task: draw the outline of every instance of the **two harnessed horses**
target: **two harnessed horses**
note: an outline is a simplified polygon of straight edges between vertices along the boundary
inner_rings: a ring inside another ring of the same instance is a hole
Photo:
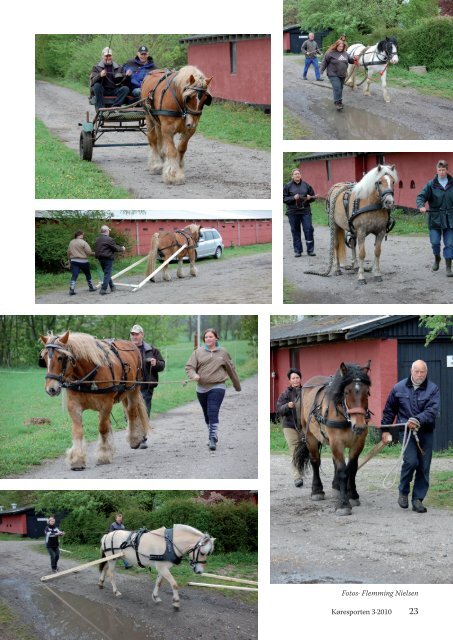
[[[177,256],[178,261],[177,278],[184,278],[183,267],[183,258],[188,257],[190,265],[190,276],[197,277],[197,269],[195,265],[196,257],[196,248],[200,235],[201,226],[196,224],[191,224],[181,230],[157,232],[153,234],[151,244],[147,265],[146,276],[154,272],[158,256],[165,260],[171,257],[180,246],[188,245]],[[170,281],[171,277],[168,271],[168,264],[163,269],[163,280]],[[151,278],[150,282],[154,282],[154,278]]]
[[[354,44],[348,47],[348,54],[356,59],[356,63],[349,65],[346,84],[354,89],[365,81],[366,83],[363,93],[368,97],[370,94],[370,87],[372,80],[372,76],[376,73],[380,73],[382,90],[385,102],[390,102],[390,97],[387,91],[386,77],[388,64],[398,64],[397,43],[396,38],[392,37],[387,37],[374,45],[367,47],[362,44]],[[366,73],[364,80],[357,85],[356,80],[356,74],[359,67],[362,67]]]
[[[146,76],[142,85],[141,96],[146,115],[148,141],[150,145],[148,167],[151,173],[156,174],[162,173],[164,182],[168,184],[183,184],[185,179],[184,170],[184,157],[189,140],[195,132],[204,107],[211,104],[213,98],[208,88],[213,78],[206,78],[202,72],[194,66],[189,65],[183,67],[177,72],[166,69],[152,71]],[[174,139],[177,134],[181,134],[176,147]]]
[[[294,464],[302,475],[311,462],[313,473],[311,499],[315,501],[324,500],[325,495],[319,472],[321,462],[320,453],[322,444],[328,444],[331,450],[334,467],[334,478],[332,484],[333,495],[337,498],[336,515],[351,515],[353,506],[360,506],[359,495],[356,488],[356,475],[358,467],[358,458],[364,447],[368,430],[367,425],[371,417],[368,407],[368,399],[370,392],[371,380],[369,376],[370,360],[364,367],[354,364],[341,363],[334,377],[316,376],[310,379],[303,385],[301,403],[301,437],[294,453]],[[349,460],[345,463],[345,449],[349,449]]]
[[[86,466],[86,446],[83,434],[82,414],[87,408],[99,412],[99,437],[96,458],[96,464],[107,464],[112,462],[114,453],[113,438],[110,416],[115,403],[122,402],[128,423],[127,439],[132,449],[138,449],[149,428],[149,421],[139,384],[142,379],[142,359],[139,351],[133,343],[125,340],[99,340],[87,334],[66,331],[62,336],[51,335],[39,337],[45,346],[41,353],[39,364],[48,370],[45,379],[45,389],[47,394],[52,397],[58,396],[64,388],[67,392],[67,408],[72,420],[72,446],[67,452],[68,461],[72,470],[76,471],[83,470]]]
[[[177,582],[170,573],[171,567],[181,563],[184,556],[188,555],[189,562],[195,574],[202,574],[208,557],[213,552],[215,538],[194,528],[187,525],[175,524],[172,529],[161,528],[153,531],[142,529],[131,532],[124,530],[117,530],[104,535],[101,541],[101,558],[123,551],[129,564],[137,565],[143,568],[154,566],[158,573],[152,596],[153,602],[160,603],[159,590],[162,580],[165,578],[171,586],[173,594],[173,606],[175,610],[179,610],[180,602]],[[98,584],[99,588],[103,588],[106,575],[109,575],[114,595],[121,596],[116,584],[115,577],[116,558],[103,564],[100,568],[101,573]]]

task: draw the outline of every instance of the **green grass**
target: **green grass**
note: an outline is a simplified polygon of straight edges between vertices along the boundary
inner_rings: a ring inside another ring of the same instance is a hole
[[[0,637],[4,640],[36,640],[36,633],[31,626],[22,623],[20,619],[4,600],[0,599]]]
[[[35,272],[35,293],[37,296],[57,291],[61,289],[69,289],[70,271],[68,270],[64,272],[55,274],[51,273]],[[271,243],[266,243],[236,247],[226,247],[221,260],[228,260],[232,258],[249,256],[254,254],[263,253],[271,251],[272,247]],[[129,257],[116,260],[114,264],[114,273],[118,272],[137,261],[140,257],[134,256]],[[90,261],[91,271],[95,284],[102,274],[98,261],[94,259]],[[146,261],[126,273],[124,277],[126,281],[130,275],[145,275]],[[86,282],[83,274],[80,274],[77,287],[82,288],[86,288]],[[176,272],[177,266],[177,262],[169,266],[171,272]],[[211,259],[205,259],[209,262]]]
[[[35,177],[35,197],[48,199],[57,198],[88,198],[92,194],[96,194],[96,198],[108,199],[113,198],[132,198],[131,194],[126,190],[113,186],[113,180],[107,176],[93,164],[88,162],[82,162],[76,152],[68,148],[58,139],[52,135],[40,120],[36,118]]]
[[[283,121],[283,140],[290,140],[307,139],[312,135],[313,131],[302,123],[299,118],[290,112],[291,111],[284,106]]]
[[[2,409],[0,420],[0,478],[23,473],[32,466],[41,464],[46,458],[54,458],[62,455],[71,444],[71,421],[68,413],[63,410],[62,397],[50,398],[44,391],[44,369],[11,370],[0,369],[0,398]],[[197,399],[193,383],[183,387],[181,381],[185,379],[184,365],[189,358],[193,348],[190,342],[171,344],[165,349],[161,347],[161,352],[167,362],[166,370],[159,375],[161,383],[154,395],[153,402],[152,420],[159,414]],[[239,377],[243,380],[255,374],[257,370],[257,359],[249,355],[249,347],[245,341],[231,341],[222,343],[227,349],[235,362]],[[87,441],[95,441],[98,436],[97,426],[99,414],[87,410],[84,414],[84,434]],[[123,413],[122,405],[115,405],[112,414],[112,426],[114,430],[126,429]],[[33,417],[45,417],[51,419],[51,424],[41,425],[24,425]]]
[[[426,499],[426,504],[429,506],[453,510],[453,473],[448,471],[441,471],[437,472],[431,472],[430,477],[430,487]]]

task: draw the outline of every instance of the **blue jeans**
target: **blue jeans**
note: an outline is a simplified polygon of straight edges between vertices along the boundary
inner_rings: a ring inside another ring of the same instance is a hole
[[[303,249],[301,237],[301,228],[302,226],[307,247],[307,253],[310,254],[314,252],[314,229],[312,225],[312,215],[310,211],[309,213],[287,213],[291,230],[293,241],[294,253],[303,253]]]
[[[443,253],[445,259],[453,259],[453,229],[429,229],[429,236],[433,252],[434,255],[439,256],[441,255],[441,240],[443,235],[444,246]]]
[[[219,424],[219,411],[225,395],[225,389],[219,388],[215,388],[203,393],[197,391],[197,396],[203,411],[205,421],[209,431],[209,438],[214,439],[217,443],[218,437],[217,433]]]
[[[120,106],[124,103],[129,92],[129,88],[126,86],[122,86],[116,87],[112,89],[105,90],[101,82],[96,82],[92,87],[95,98],[95,109],[103,108],[105,105],[104,96],[107,92],[107,95],[114,95],[116,98],[112,106],[115,107]]]
[[[313,65],[315,71],[316,79],[320,79],[320,73],[319,68],[318,61],[316,57],[312,58],[305,57],[305,64],[303,73],[303,77],[305,78],[307,77],[307,73],[310,66],[311,65]]]
[[[407,448],[404,454],[403,462],[400,479],[399,492],[404,495],[408,495],[410,491],[410,485],[415,471],[415,478],[412,493],[412,502],[417,499],[423,501],[427,493],[429,486],[429,474],[432,455],[433,435],[432,431],[427,433],[419,433],[420,446],[424,452],[423,456],[417,448],[415,438],[411,435]]]
[[[331,83],[333,90],[333,99],[335,104],[342,101],[342,95],[345,78],[334,76],[328,76],[329,80]]]
[[[71,277],[70,288],[74,290],[78,276],[81,270],[83,272],[86,278],[88,284],[92,286],[92,278],[89,263],[84,263],[71,260]]]
[[[114,286],[111,276],[113,265],[113,258],[98,258],[102,268],[104,276],[102,286],[101,285],[102,290],[107,291],[108,285],[112,290]]]
[[[47,547],[47,549],[51,559],[51,569],[56,571],[59,558],[59,547],[54,548],[50,547]]]

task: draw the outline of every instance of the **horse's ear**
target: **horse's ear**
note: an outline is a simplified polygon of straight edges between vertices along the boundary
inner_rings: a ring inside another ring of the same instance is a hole
[[[391,165],[390,168],[391,171],[395,171],[395,165]]]
[[[371,366],[371,360],[369,360],[367,364],[362,367],[362,371],[367,374],[369,373]]]
[[[377,168],[377,171],[380,172],[382,168],[381,164],[379,164]]]
[[[191,74],[189,79],[188,84],[191,85],[195,83],[195,77]]]
[[[49,339],[47,336],[40,335],[39,337],[40,337],[41,342],[45,345],[46,345]]]
[[[66,344],[68,340],[69,336],[69,331],[65,331],[67,332],[62,336],[59,338],[59,342],[62,344]]]
[[[342,362],[340,365],[340,372],[343,378],[347,373],[348,369],[344,363]]]
[[[206,78],[206,86],[208,87],[210,84],[213,78],[211,76],[210,78]]]

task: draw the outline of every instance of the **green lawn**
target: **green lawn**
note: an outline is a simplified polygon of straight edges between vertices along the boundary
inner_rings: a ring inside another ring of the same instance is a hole
[[[0,599],[0,637],[4,640],[36,640],[36,631],[31,626],[22,623],[19,617],[4,600]]]
[[[69,289],[70,271],[68,270],[61,273],[54,274],[50,273],[35,272],[35,293],[37,296],[63,289]],[[221,260],[228,260],[237,257],[243,257],[259,253],[271,252],[272,247],[271,243],[250,245],[238,247],[226,247]],[[140,257],[134,256],[129,257],[116,260],[114,264],[114,273],[118,272],[137,261]],[[89,260],[94,283],[103,277],[98,261],[94,259]],[[124,277],[127,279],[130,275],[145,275],[146,261],[126,273]],[[78,287],[85,287],[86,282],[82,273],[78,280]],[[170,269],[171,273],[176,272],[177,267],[177,263],[170,264]],[[207,258],[202,260],[203,262],[212,260]]]
[[[300,118],[292,114],[288,108],[284,107],[283,112],[283,140],[292,140],[307,139],[313,134],[312,130],[306,127],[301,123]]]
[[[130,193],[124,189],[113,186],[113,180],[105,175],[96,165],[89,162],[82,162],[76,152],[66,147],[64,143],[52,135],[40,120],[36,119],[35,131],[36,135],[35,148],[35,197],[48,199],[57,198],[87,198],[89,194],[95,193],[97,198],[107,199],[116,198],[126,199],[132,197]]]
[[[62,397],[52,398],[44,392],[44,369],[11,370],[0,369],[0,398],[2,409],[0,420],[0,478],[24,472],[31,466],[40,464],[47,458],[54,458],[62,455],[71,444],[71,423],[69,415],[63,408]],[[183,405],[195,399],[195,389],[193,383],[183,387],[181,382],[186,378],[184,367],[192,352],[193,347],[190,342],[172,344],[165,348],[160,345],[162,354],[167,363],[166,369],[159,376],[161,383],[154,395],[152,418],[175,407]],[[255,374],[257,370],[257,359],[249,355],[249,348],[245,341],[230,341],[222,344],[227,348],[236,364],[240,379],[244,379]],[[84,433],[87,441],[97,440],[97,413],[87,410],[84,414]],[[112,414],[112,426],[114,430],[126,429],[122,405],[115,405]],[[45,417],[51,419],[51,424],[35,426],[24,424],[33,417]]]

